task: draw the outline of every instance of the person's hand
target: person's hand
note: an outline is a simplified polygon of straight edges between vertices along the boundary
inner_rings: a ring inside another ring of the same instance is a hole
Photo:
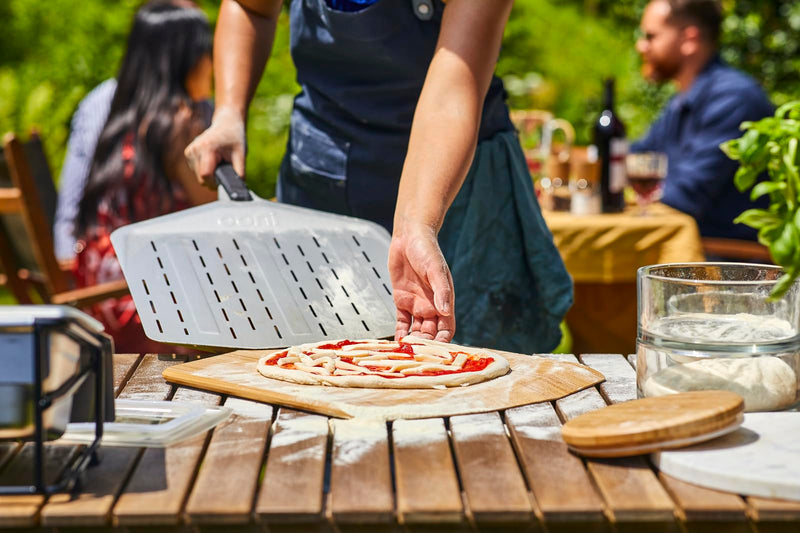
[[[244,178],[245,166],[245,130],[244,121],[238,113],[219,108],[215,113],[211,126],[191,142],[184,151],[189,166],[197,177],[198,181],[208,187],[215,188],[214,169],[223,161],[229,161],[238,175]]]
[[[425,338],[446,342],[451,340],[455,332],[454,301],[454,292],[451,274],[439,247],[434,228],[421,225],[413,225],[400,228],[396,226],[390,247],[388,267],[393,289],[393,296],[397,311],[397,320],[395,338],[399,339],[410,333]]]

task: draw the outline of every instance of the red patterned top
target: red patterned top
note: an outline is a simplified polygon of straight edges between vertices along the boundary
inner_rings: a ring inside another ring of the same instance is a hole
[[[109,236],[115,229],[133,222],[132,211],[139,221],[152,218],[190,207],[184,188],[178,183],[172,182],[172,200],[166,193],[165,187],[148,174],[135,174],[133,135],[129,133],[124,142],[122,152],[124,180],[120,185],[107,191],[98,205],[96,220],[76,246],[78,251],[73,272],[77,287],[79,288],[122,279],[123,275]],[[164,346],[146,338],[131,296],[127,295],[119,298],[106,300],[93,306],[90,311],[92,315],[103,323],[107,332],[114,337],[116,351],[124,353],[161,352]],[[116,200],[116,210],[113,206],[112,199]],[[127,201],[133,204],[132,210]]]

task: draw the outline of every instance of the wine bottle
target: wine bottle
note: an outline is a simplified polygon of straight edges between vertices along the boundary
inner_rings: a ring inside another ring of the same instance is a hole
[[[600,161],[600,167],[602,210],[605,213],[622,211],[624,207],[624,188],[626,184],[626,175],[625,160],[628,150],[625,127],[614,111],[614,78],[607,78],[604,83],[603,109],[594,126],[594,142],[597,147]]]

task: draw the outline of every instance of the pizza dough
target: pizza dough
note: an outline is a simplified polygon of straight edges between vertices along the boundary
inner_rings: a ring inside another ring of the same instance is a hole
[[[735,392],[743,397],[746,411],[761,411],[785,408],[795,402],[797,391],[797,377],[792,367],[777,357],[769,356],[747,358],[703,359],[688,363],[671,366],[652,375],[644,384],[644,395],[648,397],[688,391],[717,389]]]
[[[301,345],[263,357],[259,360],[257,370],[266,377],[302,384],[363,388],[438,388],[468,385],[488,380],[506,374],[510,369],[506,359],[494,352],[407,336],[399,342],[372,339],[353,341],[326,341]]]

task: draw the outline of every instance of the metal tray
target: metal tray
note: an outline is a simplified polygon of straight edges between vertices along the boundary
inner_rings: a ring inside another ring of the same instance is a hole
[[[382,227],[369,221],[267,201],[245,192],[221,188],[219,201],[123,227],[110,236],[148,338],[162,342],[195,346],[257,349],[274,348],[327,339],[388,337],[395,332],[395,312],[387,267],[390,234]]]

